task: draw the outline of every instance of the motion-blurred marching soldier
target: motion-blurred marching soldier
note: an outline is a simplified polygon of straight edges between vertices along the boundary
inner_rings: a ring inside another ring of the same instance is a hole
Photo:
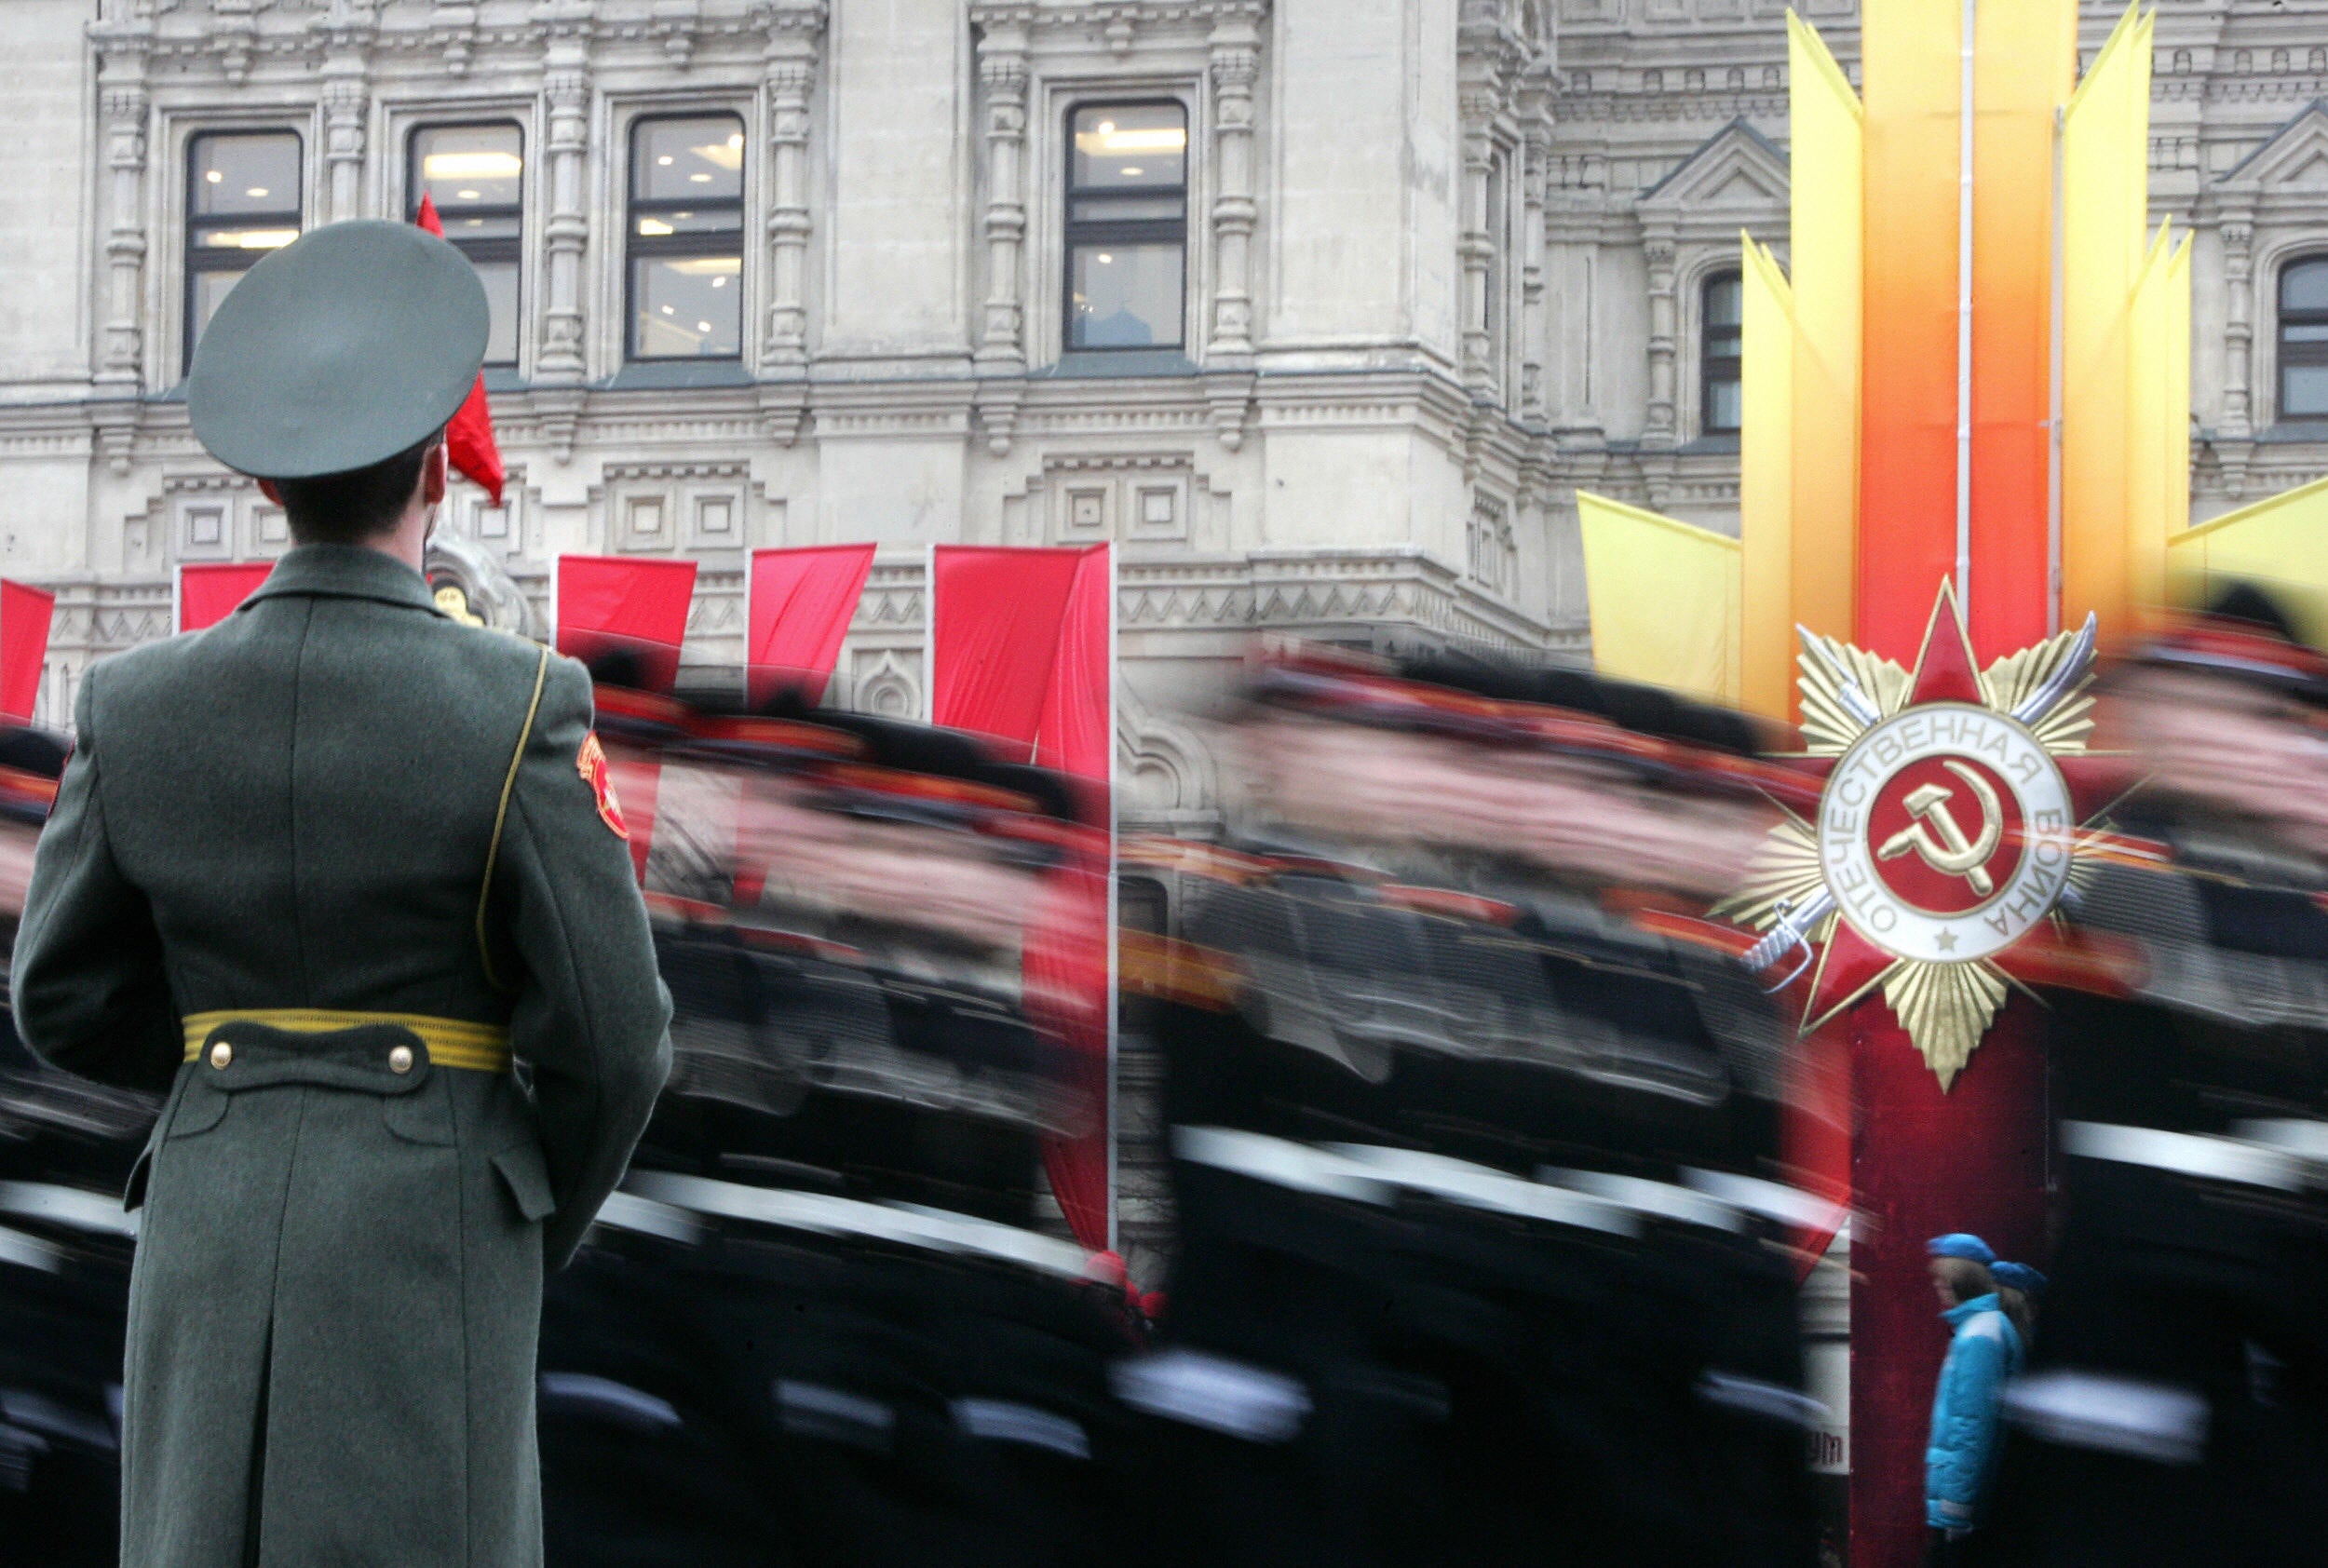
[[[42,841],[14,957],[14,1012],[31,1048],[69,1072],[169,1095],[124,1200],[142,1212],[127,1340],[122,1561],[144,1568],[231,1568],[241,1563],[530,1564],[542,1557],[535,1438],[535,1363],[542,1276],[570,1255],[623,1169],[669,1066],[668,1011],[616,804],[604,788],[585,671],[518,639],[457,624],[439,612],[418,568],[446,471],[440,431],[472,387],[487,335],[484,290],[454,249],[405,224],[359,221],[318,229],[256,264],[207,327],[189,380],[190,421],[206,448],[282,504],[296,545],[240,611],[205,632],[133,651],[90,669],[78,691],[76,749]]]
[[[1768,1215],[1800,1196],[1775,1182],[1782,1027],[1712,927],[1655,905],[1704,905],[1731,889],[1766,823],[1743,720],[1581,675],[1437,659],[1393,670],[1299,655],[1264,669],[1235,735],[1252,796],[1250,831],[1230,850],[1181,849],[1192,899],[1183,944],[1126,960],[1127,983],[1157,997],[1181,1240],[1161,1352],[1123,1370],[1120,1391],[1155,1420],[1159,1537],[1173,1561],[1321,1564],[1635,1561],[1704,1564],[1805,1562],[1810,1547],[1793,1269]]]
[[[2124,831],[2072,904],[2078,922],[2131,983],[2056,994],[2052,1048],[2063,1165],[2064,1235],[2029,1373],[2008,1395],[2009,1433],[1990,1537],[2000,1561],[2051,1565],[2328,1561],[2328,660],[2297,641],[2279,606],[2244,586],[2152,644],[2111,680],[2105,712],[2149,781],[2118,818]]]

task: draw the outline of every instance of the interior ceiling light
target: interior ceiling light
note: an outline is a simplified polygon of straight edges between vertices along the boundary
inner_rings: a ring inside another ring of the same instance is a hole
[[[223,178],[222,171],[215,169],[206,171],[205,178],[208,182],[218,183],[222,182]]]
[[[1109,154],[1132,155],[1144,153],[1181,153],[1187,143],[1184,128],[1173,127],[1117,130],[1111,123],[1104,122],[1098,128],[1098,151]]]
[[[268,188],[263,187],[250,187],[246,189],[246,196],[250,198],[263,198],[268,196],[270,193]]]
[[[659,167],[668,167],[673,162],[672,155],[665,155],[657,157],[656,162]]]
[[[638,233],[643,237],[668,236],[674,232],[670,224],[653,218],[641,218],[638,224]]]
[[[702,172],[691,173],[688,178],[691,182],[710,182],[711,175]]]
[[[708,334],[711,330],[711,324],[707,321],[698,321],[697,326],[697,330],[701,332]]]
[[[743,145],[743,138],[741,133],[733,133],[727,140],[727,147],[732,151],[740,152]]]
[[[481,199],[480,192],[473,189],[463,189],[456,193],[457,198],[465,200],[477,200]]]
[[[429,181],[488,180],[517,178],[522,171],[522,159],[518,155],[503,151],[458,151],[428,154],[423,157],[423,176]]]
[[[732,172],[740,169],[742,158],[742,139],[740,135],[731,135],[724,140],[689,147],[689,152],[703,161],[724,170]]]

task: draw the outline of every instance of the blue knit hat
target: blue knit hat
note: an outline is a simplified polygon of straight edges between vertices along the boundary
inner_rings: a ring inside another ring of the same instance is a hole
[[[1999,1262],[1992,1264],[1992,1278],[1999,1286],[2016,1290],[2033,1300],[2042,1297],[2047,1288],[2046,1277],[2030,1265],[2015,1262]]]
[[[1992,1266],[1996,1262],[1996,1255],[1991,1248],[1978,1237],[1968,1233],[1951,1233],[1931,1239],[1928,1244],[1928,1254],[1936,1257],[1959,1258]]]

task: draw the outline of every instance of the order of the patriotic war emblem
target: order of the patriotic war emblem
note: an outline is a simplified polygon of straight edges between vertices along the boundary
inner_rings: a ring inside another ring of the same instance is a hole
[[[1747,960],[1782,983],[1810,972],[1807,1032],[1878,989],[1944,1088],[1963,1067],[2014,984],[2015,949],[2050,929],[2094,841],[2096,815],[2121,776],[2115,764],[2088,751],[2094,622],[1978,669],[1952,590],[1943,583],[1915,669],[1800,628],[1799,686],[1806,750],[1796,764],[1824,776],[1825,786],[1810,820],[1790,811],[1772,831],[1746,890],[1725,909],[1766,931]]]

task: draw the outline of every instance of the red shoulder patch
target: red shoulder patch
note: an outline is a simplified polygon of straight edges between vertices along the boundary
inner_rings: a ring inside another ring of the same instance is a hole
[[[577,772],[592,790],[600,818],[617,837],[627,841],[630,837],[610,778],[608,762],[601,742],[593,730],[587,735],[576,759]]]

